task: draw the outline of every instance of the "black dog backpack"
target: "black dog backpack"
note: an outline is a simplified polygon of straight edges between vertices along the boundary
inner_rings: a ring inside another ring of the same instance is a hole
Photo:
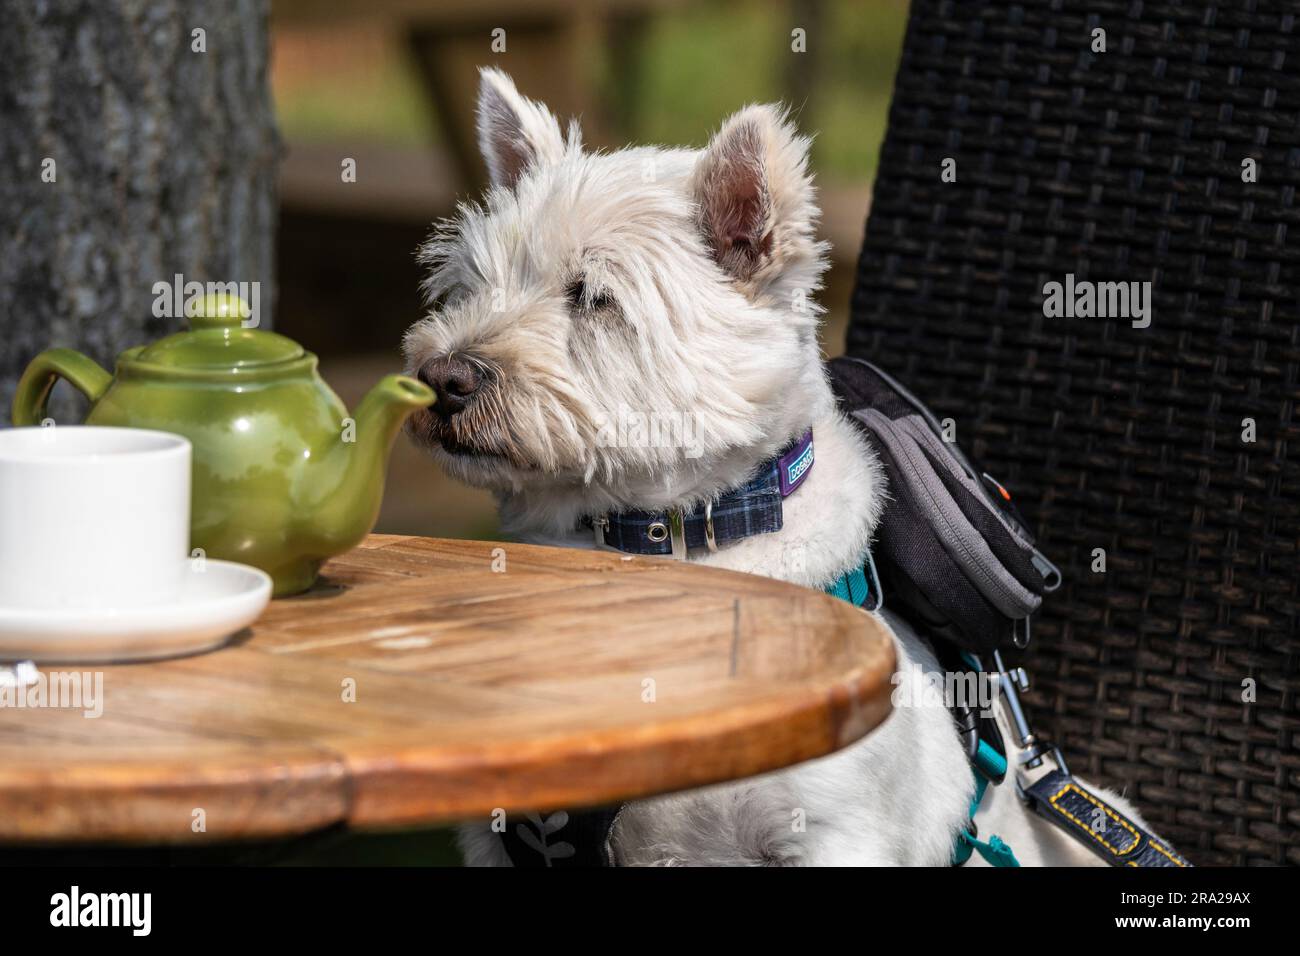
[[[932,639],[947,641],[968,652],[983,653],[1028,644],[1030,616],[1040,607],[1043,595],[1060,585],[1060,572],[1035,546],[1034,538],[1004,488],[988,474],[976,469],[954,441],[945,440],[943,427],[930,410],[888,374],[863,359],[844,357],[829,362],[832,386],[843,408],[879,455],[888,477],[890,500],[879,523],[873,557],[888,606]]]

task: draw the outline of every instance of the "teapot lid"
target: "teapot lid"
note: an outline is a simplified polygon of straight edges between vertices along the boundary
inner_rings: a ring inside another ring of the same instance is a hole
[[[138,361],[167,367],[207,371],[252,369],[293,361],[304,357],[304,349],[291,339],[273,332],[244,327],[245,317],[249,315],[249,309],[240,297],[229,294],[212,294],[196,304],[197,314],[189,316],[190,330],[172,334],[142,349],[134,358]]]

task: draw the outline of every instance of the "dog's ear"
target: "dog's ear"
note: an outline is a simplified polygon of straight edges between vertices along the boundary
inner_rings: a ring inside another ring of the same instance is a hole
[[[480,148],[488,167],[492,184],[512,188],[527,169],[539,162],[557,162],[564,153],[564,141],[556,118],[545,106],[521,96],[509,76],[494,68],[482,68],[480,72],[477,125]]]
[[[754,105],[741,110],[726,121],[700,157],[693,174],[692,188],[698,211],[699,226],[717,261],[725,272],[740,282],[762,285],[795,257],[816,252],[813,237],[817,216],[815,193],[807,167],[810,140],[798,134],[782,109],[772,105]]]

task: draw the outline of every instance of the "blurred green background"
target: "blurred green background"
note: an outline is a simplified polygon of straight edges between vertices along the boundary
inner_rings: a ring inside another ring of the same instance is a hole
[[[511,73],[523,94],[545,101],[563,119],[580,115],[587,143],[610,149],[631,142],[702,145],[727,114],[753,101],[782,101],[791,106],[801,131],[815,136],[813,158],[824,210],[823,235],[832,242],[834,263],[822,301],[829,309],[823,341],[829,354],[841,351],[854,263],[864,225],[908,8],[898,0],[368,0],[276,0],[273,4],[273,88],[284,147],[280,186],[276,327],[321,355],[323,375],[350,404],[383,373],[400,367],[400,334],[421,315],[414,250],[436,219],[452,214],[456,200],[477,196],[485,174],[473,140],[472,118],[478,65],[495,65]],[[378,530],[455,537],[496,537],[491,497],[451,482],[399,437]],[[356,160],[357,182],[342,182],[342,160]]]
[[[833,180],[861,181],[872,177],[883,133],[907,10],[906,3],[889,0],[829,0],[815,4],[754,0],[701,0],[695,3],[651,4],[633,96],[631,141],[696,145],[729,112],[748,102],[789,100],[790,60],[798,54],[815,60],[816,87],[807,103],[793,102],[804,130],[817,132],[814,156],[819,173]],[[406,50],[400,25],[325,21],[324,25],[281,18],[276,33],[274,84],[280,129],[291,143],[336,142],[359,139],[395,146],[423,147],[440,144],[439,123],[416,66]],[[592,48],[587,66],[599,84],[608,52]],[[809,50],[801,55],[791,51],[791,31],[802,22]],[[491,54],[485,36],[483,61],[509,69],[510,53]]]

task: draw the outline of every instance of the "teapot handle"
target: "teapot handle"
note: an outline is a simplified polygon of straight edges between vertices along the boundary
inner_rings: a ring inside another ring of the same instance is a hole
[[[46,417],[48,398],[58,379],[62,377],[86,396],[93,405],[107,390],[113,377],[90,358],[71,349],[55,348],[44,351],[34,358],[22,375],[13,399],[11,419],[14,426],[40,425]]]

